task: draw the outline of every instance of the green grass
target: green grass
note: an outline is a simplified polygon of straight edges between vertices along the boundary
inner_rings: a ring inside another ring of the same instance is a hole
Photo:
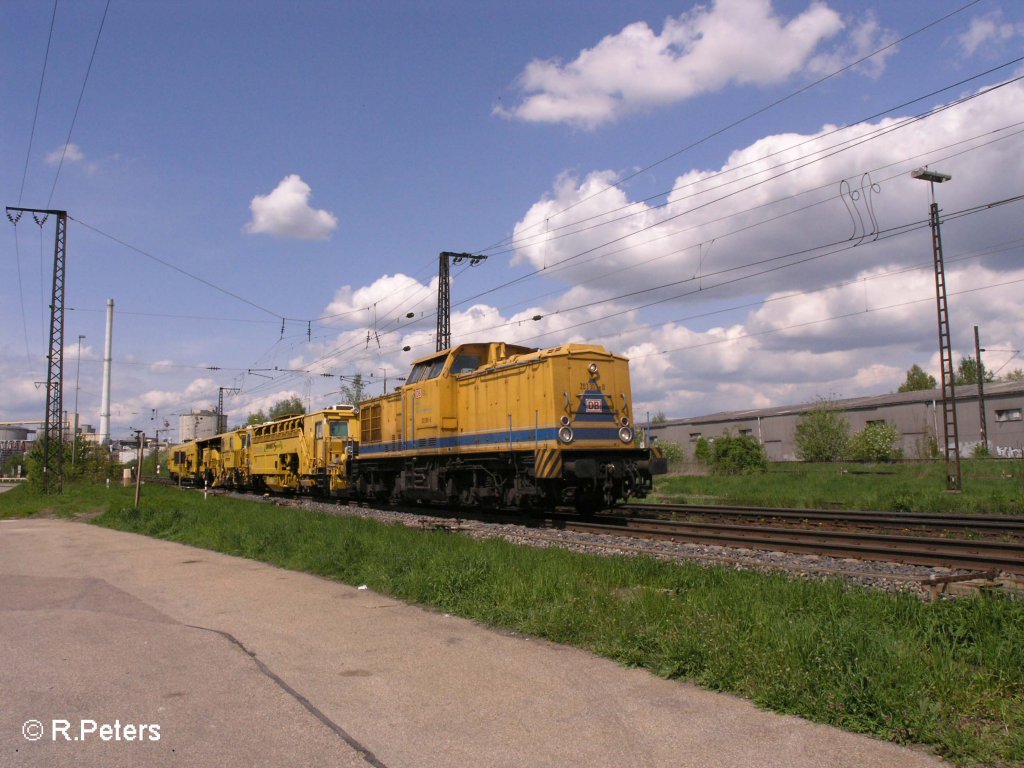
[[[132,505],[134,501],[134,487],[124,488],[112,483],[109,489],[102,485],[95,485],[82,482],[65,483],[64,493],[45,495],[39,493],[26,483],[22,483],[11,489],[0,494],[0,519],[46,514],[69,518],[78,515],[94,514],[106,511],[112,506]]]
[[[141,511],[130,510],[132,489],[74,489],[91,508],[109,507],[96,524],[187,543],[332,578],[496,626],[580,647],[669,678],[692,680],[708,688],[741,695],[764,707],[901,743],[926,745],[962,765],[1024,765],[1024,604],[995,596],[927,604],[907,595],[893,595],[831,582],[818,582],[637,558],[589,556],[555,549],[522,548],[497,540],[477,541],[456,534],[418,531],[357,518],[338,517],[146,486]],[[36,510],[38,503],[14,491],[0,495],[0,515],[24,503]]]
[[[822,464],[778,463],[770,465],[767,473],[738,476],[703,475],[670,475],[656,478],[656,501],[786,507],[854,509],[904,512],[1024,514],[1024,465],[1021,461],[973,460],[962,461],[963,492],[953,494],[945,491],[945,462],[866,465],[862,464]]]

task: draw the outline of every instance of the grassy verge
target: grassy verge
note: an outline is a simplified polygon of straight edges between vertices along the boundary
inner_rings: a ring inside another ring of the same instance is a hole
[[[148,494],[142,512],[114,507],[95,521],[102,525],[188,543],[330,577],[497,626],[584,648],[670,678],[682,678],[750,698],[760,706],[902,743],[925,744],[960,764],[1024,764],[1024,605],[995,597],[928,605],[911,598],[823,583],[659,562],[645,558],[604,558],[559,551],[522,548],[498,541],[475,541],[457,535],[416,531],[355,518],[341,518],[159,489]]]
[[[941,462],[873,465],[855,464],[814,464],[780,463],[770,465],[767,473],[739,476],[693,475],[672,475],[656,479],[656,498],[669,502],[713,503],[764,506],[879,510],[883,511],[1012,514],[1024,514],[1024,463],[1017,461],[989,460],[966,460],[962,462],[963,492],[954,494],[945,491],[945,464]]]
[[[58,504],[67,513],[77,504],[108,509],[95,523],[239,555],[340,580],[485,623],[580,647],[670,678],[692,680],[708,688],[739,694],[764,707],[901,743],[926,745],[961,765],[1024,765],[1024,605],[991,597],[925,605],[913,598],[824,583],[662,562],[646,558],[604,558],[561,551],[520,548],[501,541],[475,541],[458,535],[416,531],[366,520],[300,512],[261,504],[152,487],[144,487],[142,510],[131,511],[132,489],[73,486]],[[41,501],[18,489],[0,496],[0,516],[55,507],[53,497]]]
[[[23,517],[45,514],[71,518],[75,516],[99,514],[113,507],[132,506],[134,499],[134,487],[126,488],[112,484],[110,488],[81,482],[65,483],[64,493],[60,494],[43,495],[24,483],[0,494],[0,519]]]

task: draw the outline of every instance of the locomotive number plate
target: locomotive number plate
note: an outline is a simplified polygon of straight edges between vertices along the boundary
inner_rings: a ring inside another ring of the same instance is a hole
[[[586,413],[602,413],[603,400],[602,398],[585,398],[585,409]]]

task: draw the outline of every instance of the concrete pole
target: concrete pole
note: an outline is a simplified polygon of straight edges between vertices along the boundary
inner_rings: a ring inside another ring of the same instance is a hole
[[[100,420],[100,443],[105,446],[110,440],[110,399],[112,352],[112,334],[114,303],[113,299],[108,299],[107,306],[107,313],[102,388],[102,398]]]

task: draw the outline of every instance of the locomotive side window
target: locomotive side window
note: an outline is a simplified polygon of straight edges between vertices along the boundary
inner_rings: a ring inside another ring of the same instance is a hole
[[[349,436],[348,421],[332,421],[330,424],[330,438],[344,438]]]
[[[478,355],[466,354],[460,354],[455,359],[451,368],[451,373],[456,374],[461,374],[473,372],[480,366],[480,359]]]

